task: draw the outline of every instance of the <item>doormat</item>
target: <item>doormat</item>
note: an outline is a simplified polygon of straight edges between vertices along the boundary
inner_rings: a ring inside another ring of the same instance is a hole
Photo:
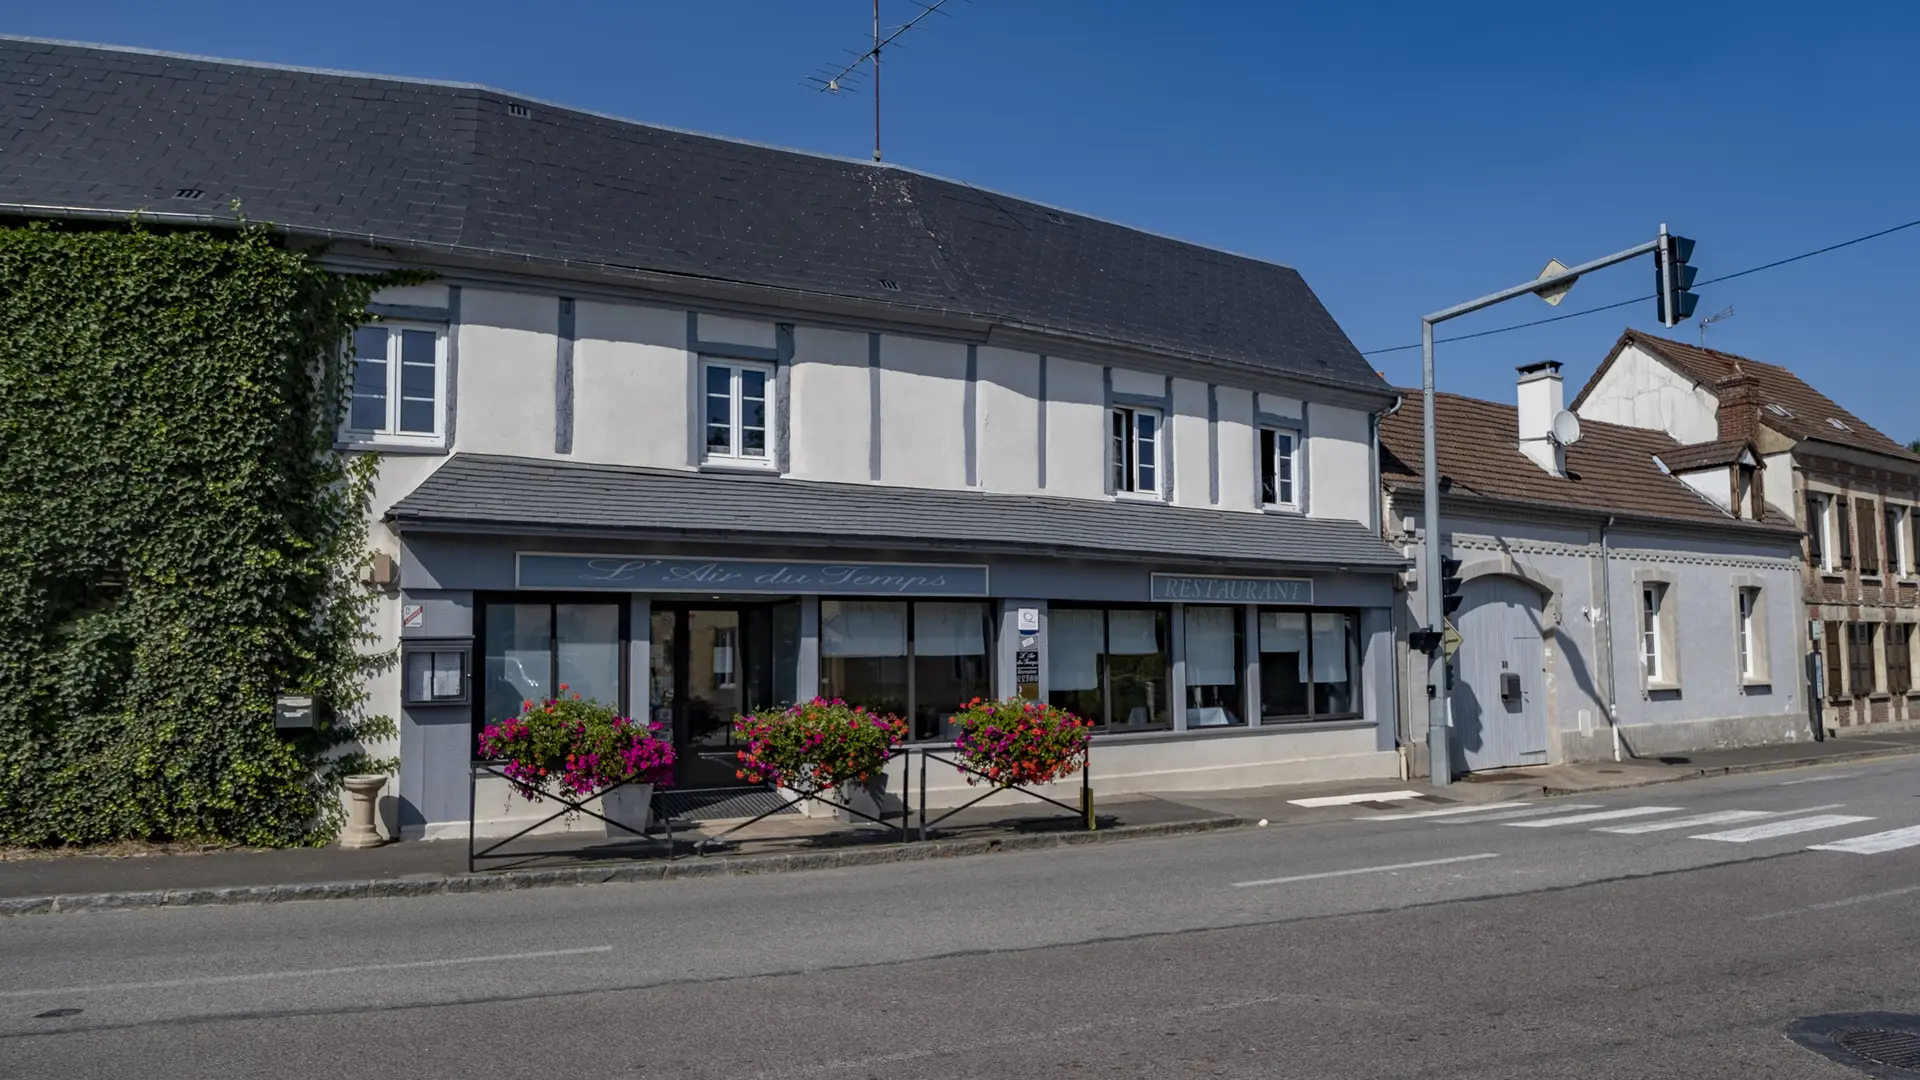
[[[762,785],[741,787],[709,788],[664,791],[656,795],[661,811],[676,820],[701,821],[747,818],[771,812],[775,814],[799,814],[798,807],[775,791]]]

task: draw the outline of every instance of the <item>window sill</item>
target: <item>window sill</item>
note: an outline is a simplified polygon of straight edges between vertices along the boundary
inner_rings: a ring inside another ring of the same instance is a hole
[[[1844,572],[1827,569],[1820,570],[1822,581],[1827,584],[1835,584],[1844,585],[1846,580]]]
[[[1682,688],[1682,684],[1678,682],[1666,681],[1650,681],[1643,683],[1643,692],[1651,694],[1658,693],[1678,693]]]
[[[1377,726],[1376,721],[1361,716],[1353,718],[1273,722],[1252,726],[1246,724],[1204,728],[1190,728],[1182,731],[1160,730],[1143,732],[1103,733],[1095,731],[1093,741],[1101,744],[1229,738],[1304,732],[1357,729],[1371,729]]]
[[[1164,496],[1156,493],[1126,492],[1113,492],[1111,498],[1116,502],[1144,503],[1149,504],[1164,504],[1168,501]]]
[[[778,470],[772,461],[759,462],[751,460],[739,460],[721,459],[702,461],[697,467],[697,471],[712,473],[741,473],[778,475]]]
[[[445,455],[451,452],[444,437],[421,441],[403,440],[378,437],[366,437],[335,440],[335,450],[377,452],[385,454]]]
[[[1750,691],[1757,689],[1771,690],[1772,684],[1770,678],[1742,678],[1741,683],[1742,689]]]
[[[1281,504],[1263,504],[1261,508],[1263,513],[1287,516],[1300,516],[1304,514],[1304,510],[1299,505]]]

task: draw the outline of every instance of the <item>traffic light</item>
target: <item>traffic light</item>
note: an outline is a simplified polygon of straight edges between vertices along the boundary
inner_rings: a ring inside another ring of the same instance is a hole
[[[1698,301],[1697,295],[1689,291],[1697,275],[1697,268],[1688,265],[1694,248],[1694,240],[1662,232],[1660,247],[1656,249],[1656,294],[1658,317],[1663,326],[1672,327],[1692,316]]]
[[[1443,615],[1451,617],[1460,606],[1463,600],[1460,594],[1462,581],[1459,575],[1463,560],[1443,556],[1441,560],[1442,575],[1441,580]]]

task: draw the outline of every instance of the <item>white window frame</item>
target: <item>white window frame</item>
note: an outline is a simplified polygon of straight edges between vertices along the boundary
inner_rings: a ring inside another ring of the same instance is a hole
[[[1910,577],[1915,575],[1914,554],[1910,549],[1909,539],[1911,531],[1910,521],[1911,507],[1890,502],[1883,502],[1883,528],[1887,530],[1885,549],[1885,571],[1889,577]]]
[[[1818,520],[1808,523],[1810,530],[1818,529],[1821,540],[1821,553],[1819,569],[1826,572],[1833,572],[1837,566],[1837,539],[1832,529],[1835,513],[1835,499],[1831,493],[1815,492],[1814,497],[1818,504]]]
[[[398,320],[382,320],[364,324],[357,329],[381,329],[387,331],[385,421],[379,429],[353,427],[353,404],[351,398],[351,385],[357,371],[357,349],[351,335],[343,347],[346,354],[349,399],[339,436],[342,444],[378,447],[444,448],[447,442],[448,420],[448,327],[444,324]],[[401,345],[403,331],[422,331],[434,334],[433,427],[430,432],[412,432],[399,430],[403,367]]]
[[[756,468],[774,468],[776,459],[775,424],[778,391],[775,365],[758,361],[702,357],[698,392],[693,407],[703,463]],[[744,441],[743,372],[759,372],[764,378],[764,452],[750,455],[742,450]],[[709,388],[709,371],[723,370],[728,372],[729,401],[728,444],[726,451],[713,450],[709,443],[710,425],[708,420]]]
[[[1297,429],[1274,426],[1264,426],[1259,430],[1262,444],[1270,434],[1273,440],[1273,453],[1269,456],[1262,445],[1261,474],[1260,478],[1262,505],[1268,509],[1297,510],[1302,506],[1301,493],[1302,478],[1300,468],[1301,434]],[[1270,468],[1274,477],[1274,497],[1269,499],[1266,492],[1266,473]],[[1286,440],[1288,449],[1285,455],[1280,453],[1281,439]],[[1287,465],[1284,478],[1280,467],[1283,461]]]
[[[1751,682],[1764,677],[1760,665],[1758,628],[1756,622],[1760,616],[1760,588],[1744,585],[1738,589],[1736,602],[1738,624],[1736,628],[1740,675],[1743,680]]]
[[[1112,477],[1115,496],[1125,498],[1162,499],[1166,487],[1167,467],[1165,417],[1161,410],[1146,406],[1116,405],[1111,408],[1106,436],[1109,443],[1108,468]],[[1151,483],[1143,483],[1140,449],[1143,441],[1151,444],[1153,462],[1143,468],[1151,470]],[[1152,418],[1153,434],[1146,441],[1141,438],[1139,420],[1144,416]],[[1124,426],[1124,434],[1115,435],[1114,426]]]
[[[1666,682],[1667,659],[1662,641],[1661,626],[1666,589],[1662,583],[1647,583],[1642,585],[1640,621],[1640,647],[1643,672],[1649,686]]]

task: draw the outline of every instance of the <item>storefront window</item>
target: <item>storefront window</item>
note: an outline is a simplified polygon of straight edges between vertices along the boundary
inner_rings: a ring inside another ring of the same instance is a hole
[[[820,604],[820,680],[822,697],[841,699],[872,710],[905,716],[908,712],[909,694],[908,634],[908,603],[901,602],[845,601],[822,600]]]
[[[987,609],[982,603],[917,602],[913,604],[913,636],[914,676],[912,688],[915,739],[953,739],[952,716],[973,699],[994,697],[989,681]]]
[[[1263,723],[1335,718],[1359,713],[1357,686],[1359,648],[1356,616],[1347,612],[1263,611],[1259,612],[1260,681]]]
[[[546,603],[502,602],[481,605],[484,685],[479,720],[481,726],[519,714],[526,701],[538,702],[557,695],[564,683],[568,693],[618,708],[624,707],[621,679],[622,605],[618,603]]]
[[[1170,667],[1165,609],[1107,609],[1053,607],[1048,614],[1048,702],[1103,727],[1118,730],[1143,730],[1169,726],[1167,691]]]
[[[952,738],[951,716],[969,701],[993,696],[988,604],[973,602],[894,602],[822,600],[821,605],[821,694],[873,710],[911,718],[911,737],[919,741]]]
[[[1246,722],[1242,706],[1242,608],[1191,606],[1185,609],[1187,707],[1186,722],[1189,729],[1241,725]]]

